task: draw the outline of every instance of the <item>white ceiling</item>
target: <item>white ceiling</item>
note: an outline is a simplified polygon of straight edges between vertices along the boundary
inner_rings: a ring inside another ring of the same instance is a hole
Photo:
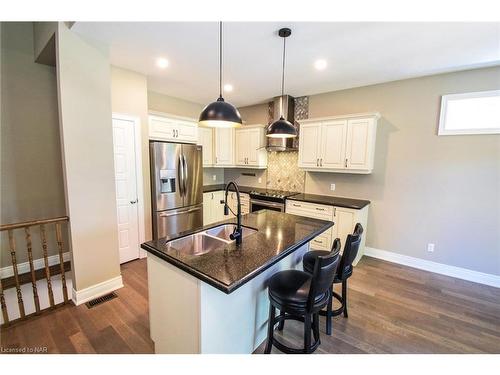
[[[456,70],[500,64],[500,23],[374,23],[264,22],[233,22],[224,24],[224,70],[225,82],[234,85],[234,92],[224,94],[226,100],[238,106],[260,103],[280,94],[282,39],[277,36],[277,29],[290,26],[293,34],[287,40],[286,93],[294,97]],[[148,75],[148,89],[202,104],[214,101],[218,95],[218,22],[124,22],[77,22],[72,30],[110,45],[111,64]],[[166,57],[171,65],[162,71],[154,64],[158,56]],[[328,65],[324,71],[317,71],[312,65],[317,58],[327,59]]]

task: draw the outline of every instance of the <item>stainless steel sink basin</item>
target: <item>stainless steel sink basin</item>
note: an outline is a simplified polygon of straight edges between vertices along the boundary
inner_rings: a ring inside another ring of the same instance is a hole
[[[231,241],[230,236],[237,227],[235,224],[225,224],[206,230],[205,233],[211,236],[216,237],[225,241]],[[246,237],[257,232],[257,230],[242,226],[242,238]]]
[[[225,245],[229,242],[207,235],[204,231],[187,236],[183,237],[170,241],[165,244],[167,250],[172,251],[177,251],[187,255],[194,255],[196,256],[204,254]]]
[[[167,251],[176,251],[188,255],[198,256],[204,254],[233,242],[230,237],[236,227],[236,224],[223,224],[206,230],[183,237],[166,242],[165,246]],[[242,227],[242,239],[257,232],[257,230],[246,227]]]

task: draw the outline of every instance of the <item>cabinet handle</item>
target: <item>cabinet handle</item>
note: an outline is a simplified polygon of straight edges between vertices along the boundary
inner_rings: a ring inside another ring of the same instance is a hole
[[[317,158],[317,166],[319,166],[319,158]]]
[[[214,194],[212,192],[211,197],[212,195],[211,199],[213,200],[214,198]]]
[[[301,205],[297,204],[291,204],[296,207],[301,207]]]
[[[215,158],[215,162],[217,165],[217,160],[218,160],[216,156]]]
[[[323,211],[325,211],[325,209],[323,208],[316,207],[316,210]]]
[[[320,162],[320,166],[323,166],[323,160],[321,157]]]
[[[348,160],[346,157],[345,162],[345,168],[347,168],[348,164]]]
[[[322,243],[322,241],[319,241],[315,239],[313,241],[316,243]]]
[[[336,217],[336,207],[334,207],[334,217]]]

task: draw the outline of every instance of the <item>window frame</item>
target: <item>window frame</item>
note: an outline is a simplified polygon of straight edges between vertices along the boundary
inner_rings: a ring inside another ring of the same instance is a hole
[[[496,128],[470,129],[446,129],[445,126],[446,110],[447,112],[448,101],[455,99],[464,98],[476,98],[496,96],[500,96],[500,90],[487,90],[489,91],[469,92],[465,93],[453,94],[442,95],[441,98],[440,114],[439,118],[438,135],[469,135],[492,134],[500,134],[500,126]]]

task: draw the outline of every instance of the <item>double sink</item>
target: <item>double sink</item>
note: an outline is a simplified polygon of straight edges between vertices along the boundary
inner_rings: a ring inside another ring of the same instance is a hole
[[[197,256],[205,254],[211,251],[233,242],[230,238],[230,236],[236,228],[236,224],[223,224],[218,226],[176,239],[166,242],[165,246],[167,251],[175,251],[187,255]],[[242,239],[257,232],[257,230],[249,227],[242,226]]]

